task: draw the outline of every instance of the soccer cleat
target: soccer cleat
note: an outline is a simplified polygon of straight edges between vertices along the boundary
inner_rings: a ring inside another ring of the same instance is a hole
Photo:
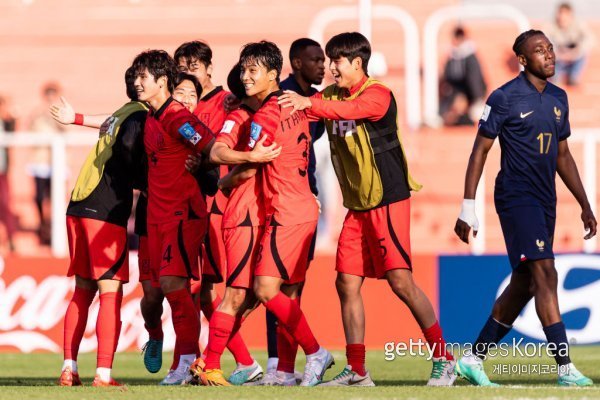
[[[455,365],[455,372],[457,376],[465,379],[472,384],[476,386],[493,387],[497,387],[501,385],[491,382],[487,376],[483,368],[483,363],[481,360],[470,363],[464,361],[464,357],[457,361]]]
[[[233,386],[225,378],[222,370],[218,369],[205,369],[205,372],[200,373],[199,378],[200,383],[204,386]]]
[[[263,371],[261,366],[254,360],[253,364],[249,366],[238,364],[235,370],[233,371],[228,379],[229,382],[234,385],[244,385],[244,384],[257,381],[261,379],[263,375]]]
[[[559,375],[558,380],[558,384],[561,386],[593,386],[593,381],[589,378],[585,376],[580,372],[571,364],[570,364],[568,368],[568,372],[563,375]]]
[[[72,372],[71,368],[67,367],[61,371],[61,374],[58,381],[59,386],[82,386],[82,383],[78,374],[79,373],[76,373]]]
[[[149,373],[157,373],[161,369],[162,363],[162,355],[163,341],[150,338],[144,345],[142,348],[142,352],[144,355],[144,364]]]
[[[431,373],[430,378],[427,383],[427,386],[452,386],[457,376],[455,372],[455,366],[456,362],[447,360],[444,356],[440,358],[433,358],[433,365]]]
[[[321,347],[316,353],[306,357],[307,359],[304,374],[300,386],[315,386],[321,383],[326,370],[332,367],[335,363],[331,353],[325,349]]]
[[[336,387],[343,386],[370,387],[374,387],[375,385],[370,376],[368,370],[364,376],[359,375],[358,373],[353,371],[351,366],[347,365],[342,371],[331,380],[327,382],[322,383],[318,386]]]
[[[298,382],[294,374],[287,373],[282,371],[273,371],[271,372],[267,372],[260,380],[253,382],[249,382],[243,386],[297,386]]]
[[[92,384],[93,387],[124,387],[124,385],[111,378],[108,382],[101,380],[99,375],[96,375]]]
[[[166,386],[181,385],[185,383],[186,379],[189,375],[190,368],[190,364],[184,359],[180,359],[178,367],[174,370],[170,370],[166,377],[158,385]]]

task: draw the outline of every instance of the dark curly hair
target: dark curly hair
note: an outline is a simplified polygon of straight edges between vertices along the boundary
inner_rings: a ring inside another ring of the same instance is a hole
[[[243,46],[240,54],[239,63],[242,66],[254,61],[259,63],[266,67],[268,71],[274,70],[278,73],[276,79],[279,84],[279,81],[283,63],[283,57],[281,52],[277,45],[272,42],[262,40],[264,41],[249,43]]]
[[[172,93],[175,87],[175,83],[178,72],[176,64],[174,60],[166,51],[160,50],[149,50],[139,54],[134,60],[131,67],[134,69],[136,78],[147,69],[149,73],[154,76],[155,81],[164,76],[167,78],[167,84],[169,92]]]

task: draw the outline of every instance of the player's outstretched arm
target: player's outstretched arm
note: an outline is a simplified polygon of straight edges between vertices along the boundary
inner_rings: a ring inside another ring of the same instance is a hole
[[[62,95],[61,97],[61,105],[52,105],[50,108],[50,114],[55,120],[64,125],[75,124],[93,128],[100,128],[102,125],[111,114],[86,115],[75,113],[73,108]]]
[[[583,222],[586,233],[584,239],[589,239],[596,235],[597,229],[597,222],[590,205],[578,172],[577,167],[568,146],[567,139],[559,141],[557,163],[557,172],[569,190],[574,196],[582,208],[581,218]]]
[[[269,162],[276,158],[280,155],[282,148],[275,143],[265,146],[266,135],[263,135],[256,143],[252,151],[237,151],[232,149],[224,143],[218,142],[212,147],[210,154],[210,162],[217,164],[232,164],[255,163],[264,163]]]
[[[465,179],[464,197],[461,212],[456,222],[454,230],[458,237],[465,243],[469,243],[469,233],[472,227],[476,237],[479,226],[475,211],[475,199],[476,189],[484,168],[488,153],[493,144],[494,140],[478,134],[475,141],[473,149],[470,156]]]

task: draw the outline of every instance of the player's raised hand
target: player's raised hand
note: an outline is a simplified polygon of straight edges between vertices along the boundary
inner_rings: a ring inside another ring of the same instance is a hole
[[[475,199],[464,199],[463,202],[460,214],[455,225],[454,231],[461,240],[466,243],[469,243],[469,233],[472,227],[473,229],[473,236],[476,237],[478,231],[479,225],[477,217],[475,211]]]
[[[293,107],[291,113],[308,108],[312,106],[309,98],[300,95],[293,91],[289,90],[285,90],[283,95],[278,97],[278,104],[285,108]]]
[[[274,142],[266,147],[264,143],[267,137],[268,136],[264,135],[256,142],[254,149],[250,152],[251,162],[262,163],[266,163],[271,161],[279,156],[282,150],[281,146],[276,146],[278,145]]]
[[[583,238],[587,240],[595,236],[597,232],[597,222],[593,212],[590,207],[587,207],[582,210],[581,218],[583,222],[585,231],[586,230],[587,234]]]
[[[50,113],[53,118],[57,121],[62,124],[68,125],[74,123],[75,119],[75,112],[72,106],[67,102],[65,98],[61,96],[60,98],[61,102],[61,105],[54,105],[50,106]]]

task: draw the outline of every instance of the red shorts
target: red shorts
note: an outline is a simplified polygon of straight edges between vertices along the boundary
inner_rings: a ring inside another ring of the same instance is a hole
[[[152,286],[160,287],[159,280],[160,276],[177,276],[195,280],[199,280],[199,271],[198,258],[200,245],[206,230],[206,219],[195,219],[161,224],[148,224],[148,243]]]
[[[315,232],[317,221],[302,224],[287,226],[267,226],[259,246],[256,264],[255,276],[269,276],[281,278],[288,284],[292,284],[299,283],[304,281],[309,261],[308,259],[311,242]]]
[[[202,274],[204,282],[217,283],[223,282],[223,273],[226,269],[226,256],[221,225],[223,216],[221,214],[209,213],[208,233],[205,238],[202,250]]]
[[[101,280],[108,279],[128,282],[129,276],[129,261],[126,228],[103,221],[81,217],[67,216],[67,228],[70,256],[70,264],[67,276],[76,275],[86,279]]]
[[[407,269],[412,270],[410,243],[410,198],[367,211],[355,211],[351,210],[347,213],[339,239],[336,262],[336,271],[348,274],[379,279],[384,278],[387,271],[395,269]]]
[[[139,236],[138,260],[139,274],[139,281],[151,280],[150,263],[148,244],[148,236]]]
[[[255,270],[257,251],[265,228],[261,226],[240,226],[235,228],[223,229],[224,242],[227,256],[227,274],[226,287],[236,287],[249,289],[253,287],[253,279]]]

